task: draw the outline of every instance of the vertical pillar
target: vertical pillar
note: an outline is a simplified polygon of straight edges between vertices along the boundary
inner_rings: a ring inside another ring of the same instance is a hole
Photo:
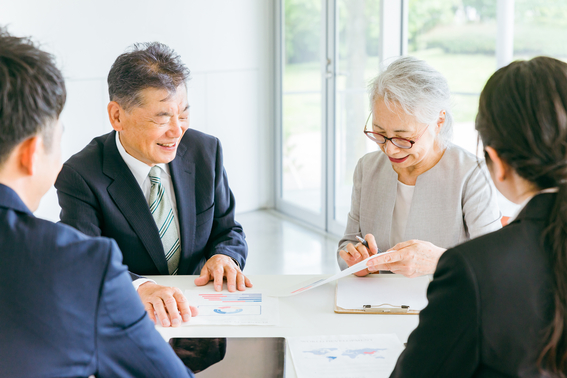
[[[514,43],[514,0],[497,0],[497,30],[496,53],[496,64],[498,69],[510,63],[513,59]]]
[[[396,57],[403,55],[403,46],[402,42],[403,32],[403,0],[381,0],[381,4],[380,9],[381,13],[380,26],[380,41],[379,58],[384,67]]]
[[[402,5],[402,9],[401,32],[401,55],[404,56],[408,54],[408,39],[409,35],[408,34],[409,12],[409,0],[402,0],[401,7]]]

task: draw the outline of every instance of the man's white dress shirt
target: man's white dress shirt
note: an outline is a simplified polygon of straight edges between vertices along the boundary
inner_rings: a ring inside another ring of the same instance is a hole
[[[119,152],[124,161],[131,171],[142,191],[147,203],[149,200],[151,185],[149,177],[149,173],[152,167],[140,161],[127,153],[120,140],[119,133],[116,131],[116,145]],[[178,212],[176,204],[176,199],[168,164],[156,164],[160,168],[160,178],[166,194],[170,201],[174,215],[174,219],[181,238],[181,232],[179,227]],[[141,278],[132,282],[136,290],[142,284],[149,281],[154,282],[154,281],[145,278]]]

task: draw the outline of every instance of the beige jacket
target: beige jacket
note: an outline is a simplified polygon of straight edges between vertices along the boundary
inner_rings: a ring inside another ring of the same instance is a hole
[[[498,207],[496,190],[488,173],[484,161],[479,162],[475,156],[458,146],[450,144],[441,159],[434,167],[420,175],[417,179],[403,240],[417,239],[430,242],[439,247],[449,248],[481,235],[497,230],[501,228],[501,214]],[[367,154],[360,159],[355,170],[351,204],[344,236],[340,241],[337,257],[342,270],[348,266],[338,255],[339,250],[344,249],[348,243],[357,244],[356,235],[362,236],[370,233],[374,235],[379,249],[385,251],[393,246],[390,241],[393,211],[396,199],[398,177],[386,155],[381,151]]]

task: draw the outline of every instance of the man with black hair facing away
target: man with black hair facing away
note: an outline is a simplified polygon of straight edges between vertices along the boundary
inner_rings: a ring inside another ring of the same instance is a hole
[[[53,184],[61,167],[61,137],[63,130],[59,117],[67,97],[62,73],[55,66],[52,56],[38,49],[28,39],[13,37],[0,29],[0,246],[0,325],[0,377],[61,377],[65,376],[132,377],[194,377],[155,329],[131,284],[131,280],[119,249],[113,240],[101,237],[91,238],[70,227],[35,218],[32,212],[36,210],[42,197]]]

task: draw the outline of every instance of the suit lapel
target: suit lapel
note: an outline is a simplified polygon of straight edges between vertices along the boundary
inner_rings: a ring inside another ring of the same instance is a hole
[[[194,246],[196,205],[195,198],[195,166],[194,162],[188,162],[183,159],[187,148],[185,144],[180,144],[177,153],[176,158],[169,164],[176,200],[179,220],[181,244],[181,256],[179,268],[179,274],[187,274],[189,267],[192,263],[190,258],[191,252]]]
[[[115,141],[115,132],[112,132],[106,141],[103,154],[103,173],[114,180],[107,188],[108,193],[115,203],[118,208],[142,242],[153,261],[160,274],[168,275],[168,270],[167,263],[158,230],[142,192],[136,180],[128,167],[118,152]]]

